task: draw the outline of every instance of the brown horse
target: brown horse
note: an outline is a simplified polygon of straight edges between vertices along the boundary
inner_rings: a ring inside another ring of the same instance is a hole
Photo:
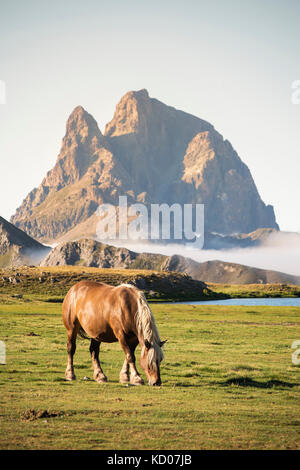
[[[134,351],[139,342],[141,349],[140,363],[146,374],[150,385],[161,385],[160,370],[160,363],[163,359],[162,347],[164,343],[160,339],[153,315],[142,291],[129,284],[122,284],[116,287],[101,283],[86,281],[82,281],[75,284],[68,292],[64,300],[62,308],[63,322],[67,330],[68,340],[67,344],[68,362],[65,375],[67,380],[75,380],[73,358],[76,348],[76,339],[77,335],[91,338],[90,350],[94,372],[94,379],[98,382],[106,382],[107,378],[103,372],[99,360],[100,342],[106,342],[110,343],[119,341],[125,355],[125,360],[120,373],[120,383],[129,382],[136,385],[144,383],[136,368]]]

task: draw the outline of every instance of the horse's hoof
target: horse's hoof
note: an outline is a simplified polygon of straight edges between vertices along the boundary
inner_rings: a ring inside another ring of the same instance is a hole
[[[67,373],[65,374],[65,378],[67,381],[71,381],[76,380],[76,377],[74,373]]]
[[[130,379],[130,383],[133,385],[144,385],[144,379],[143,381],[142,377],[136,375],[136,376],[131,377]]]
[[[108,381],[107,377],[98,377],[95,379],[97,383],[107,383]]]
[[[106,376],[105,375],[101,375],[99,374],[95,376],[94,375],[94,380],[98,383],[106,383],[108,381]]]
[[[123,374],[121,375],[120,376],[120,383],[128,383],[129,381],[129,376],[127,374]]]

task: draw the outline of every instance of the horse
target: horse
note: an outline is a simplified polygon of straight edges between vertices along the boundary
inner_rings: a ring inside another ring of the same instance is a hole
[[[160,364],[164,357],[162,347],[166,341],[161,341],[154,317],[143,292],[131,284],[122,284],[118,286],[112,286],[104,283],[89,281],[80,281],[71,287],[63,301],[62,310],[63,323],[67,331],[67,343],[68,361],[65,376],[66,380],[75,380],[73,359],[76,349],[76,340],[77,334],[84,338],[91,339],[90,346],[90,352],[94,371],[93,376],[94,380],[100,383],[107,382],[107,378],[101,367],[99,359],[100,342],[112,343],[118,341],[125,354],[125,360],[120,373],[120,383],[129,382],[134,385],[143,385],[144,381],[136,369],[135,360],[135,349],[140,343],[141,351],[140,364],[147,376],[149,385],[156,386],[161,386]]]

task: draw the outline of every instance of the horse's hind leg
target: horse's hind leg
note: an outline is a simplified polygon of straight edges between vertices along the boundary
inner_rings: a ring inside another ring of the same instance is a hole
[[[103,371],[100,364],[99,359],[100,342],[93,339],[91,339],[90,350],[92,360],[92,364],[94,369],[94,373],[93,376],[94,380],[100,383],[105,382],[107,382],[107,378],[103,372]]]
[[[139,340],[135,339],[127,342],[124,336],[119,338],[119,341],[124,352],[126,357],[120,373],[120,383],[124,383],[129,381],[129,367],[130,369],[130,383],[136,385],[141,385],[145,383],[142,378],[138,372],[135,363],[136,361],[134,353]]]
[[[76,349],[76,339],[79,327],[79,323],[76,323],[73,328],[73,329],[68,331],[67,349],[68,355],[68,360],[67,367],[65,373],[65,378],[70,381],[76,379],[76,377],[74,373],[73,361],[73,357],[75,353]]]

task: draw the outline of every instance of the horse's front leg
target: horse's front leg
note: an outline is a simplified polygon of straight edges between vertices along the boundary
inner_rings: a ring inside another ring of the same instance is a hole
[[[125,360],[122,368],[120,374],[120,383],[129,382],[129,367],[130,369],[130,383],[136,385],[141,385],[145,383],[142,378],[138,372],[135,363],[136,361],[134,352],[138,343],[137,339],[130,343],[126,339],[125,335],[120,335],[118,339],[123,350],[125,354]]]
[[[74,374],[73,357],[74,356],[76,349],[76,344],[77,328],[75,327],[72,331],[68,332],[67,348],[68,356],[68,360],[67,367],[65,372],[65,376],[66,380],[71,381],[76,379],[75,372]]]
[[[103,372],[103,371],[100,364],[99,359],[100,342],[93,339],[91,339],[90,350],[92,360],[92,364],[94,369],[94,373],[93,376],[94,380],[100,383],[107,382],[107,378]]]
[[[130,378],[129,373],[129,362],[128,364],[126,357],[125,359],[122,368],[120,372],[120,381],[121,383],[125,383],[129,382]]]

